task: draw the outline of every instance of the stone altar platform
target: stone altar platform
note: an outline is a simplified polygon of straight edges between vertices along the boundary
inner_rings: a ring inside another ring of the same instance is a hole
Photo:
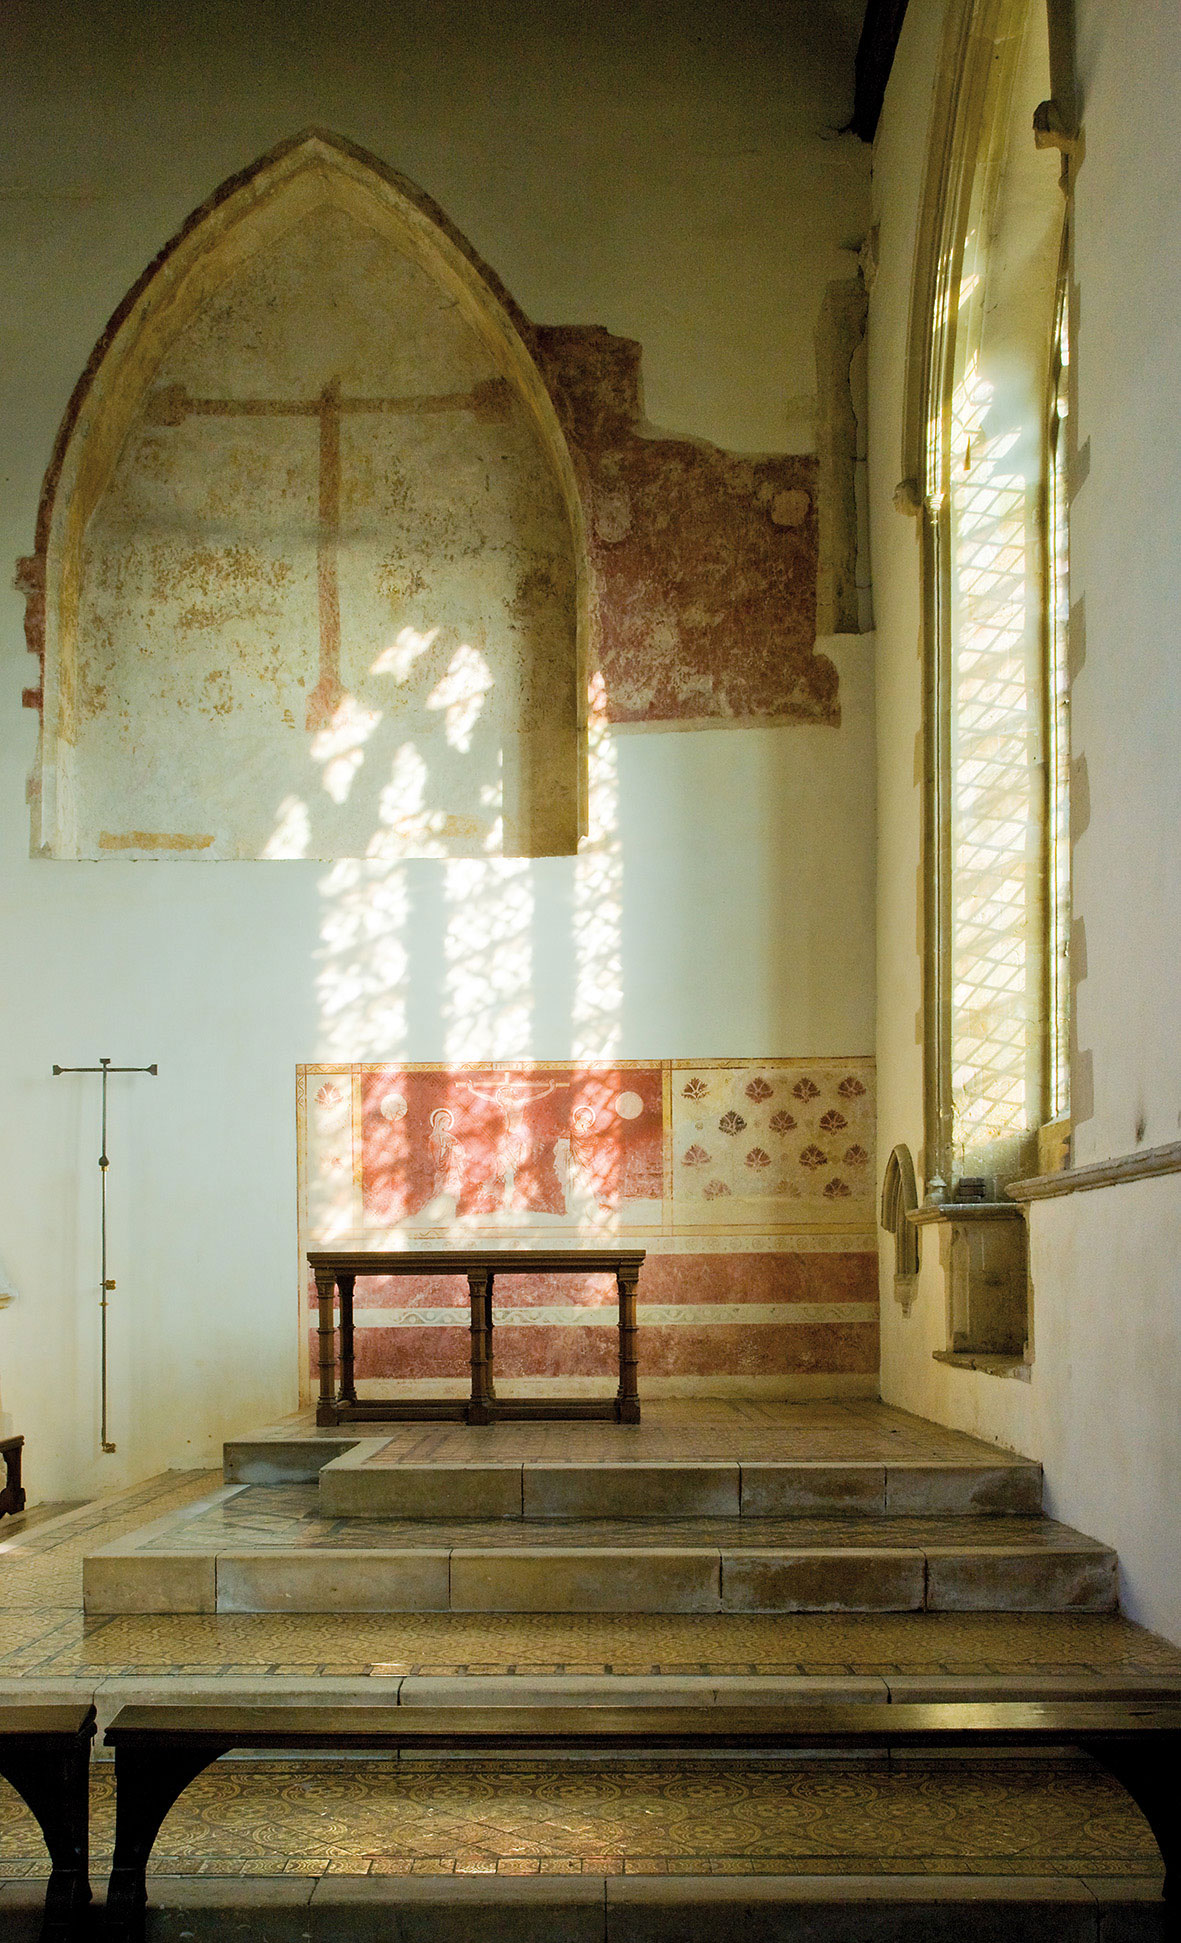
[[[1002,1760],[964,1775],[960,1761],[874,1763],[795,1763],[775,1770],[772,1813],[751,1818],[750,1801],[768,1802],[766,1779],[741,1760],[656,1773],[642,1762],[611,1772],[512,1763],[458,1782],[454,1765],[220,1763],[169,1817],[157,1848],[152,1936],[261,1942],[309,1931],[322,1943],[411,1927],[423,1943],[451,1943],[472,1931],[554,1943],[574,1916],[632,1923],[688,1943],[715,1937],[719,1921],[753,1937],[805,1926],[818,1943],[843,1943],[851,1920],[884,1941],[945,1943],[951,1933],[981,1943],[1034,1932],[1045,1943],[1152,1943],[1160,1935],[1159,1854],[1127,1798],[1085,1765]],[[769,1614],[209,1613],[81,1615],[82,1560],[208,1498],[220,1483],[214,1473],[171,1473],[86,1506],[6,1520],[0,1544],[6,1610],[0,1634],[0,1685],[47,1701],[94,1699],[102,1726],[126,1703],[219,1698],[289,1706],[304,1701],[383,1706],[721,1703],[1010,1697],[1131,1699],[1181,1696],[1181,1653],[1117,1615],[1100,1613],[913,1612]],[[37,1936],[46,1862],[34,1826],[11,1793],[0,1804],[0,1931],[15,1940]],[[109,1860],[113,1775],[100,1745],[94,1773],[94,1877],[99,1884]]]
[[[1038,1466],[881,1405],[853,1402],[808,1405],[705,1399],[654,1404],[642,1424],[365,1425],[366,1436],[299,1417],[226,1446],[224,1487],[86,1558],[83,1589],[88,1613],[410,1612],[721,1613],[1031,1611],[1108,1612],[1116,1606],[1116,1558],[1110,1549],[1043,1516]]]

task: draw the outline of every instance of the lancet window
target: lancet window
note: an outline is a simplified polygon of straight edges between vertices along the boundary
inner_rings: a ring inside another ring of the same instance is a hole
[[[927,1179],[984,1176],[991,1191],[1038,1166],[1038,1130],[1068,1112],[1069,963],[1068,427],[1070,374],[1068,193],[1074,157],[1073,105],[1055,76],[1063,52],[1055,13],[1038,0],[964,0],[949,13],[939,124],[933,132],[914,304],[903,505],[921,521],[925,607],[926,698]]]

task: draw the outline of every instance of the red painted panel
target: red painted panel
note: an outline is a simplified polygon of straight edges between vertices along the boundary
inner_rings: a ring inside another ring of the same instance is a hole
[[[362,1168],[365,1223],[388,1227],[412,1217],[420,1224],[445,1226],[457,1219],[508,1212],[578,1217],[583,1208],[617,1210],[628,1200],[659,1198],[663,1187],[661,1069],[506,1069],[469,1066],[454,1070],[367,1070],[362,1077]]]
[[[877,1304],[877,1262],[873,1253],[816,1254],[758,1254],[650,1256],[642,1273],[638,1308],[640,1376],[766,1375],[829,1372],[873,1373],[878,1366],[878,1320],[757,1320],[747,1324],[710,1320],[710,1304]],[[514,1309],[583,1302],[606,1311],[610,1321],[586,1326],[561,1323],[496,1328],[496,1370],[504,1376],[612,1374],[617,1359],[614,1292],[603,1278],[583,1278],[599,1287],[579,1289],[579,1278],[521,1276],[497,1282],[496,1313],[501,1320]],[[454,1308],[455,1326],[364,1327],[356,1332],[357,1372],[360,1378],[466,1377],[469,1357],[468,1310],[462,1283],[450,1277],[405,1278],[358,1283],[357,1306],[370,1309]],[[676,1321],[644,1319],[656,1304],[697,1311]]]
[[[723,451],[701,440],[659,436],[641,417],[639,344],[597,327],[542,327],[535,334],[538,358],[572,446],[587,507],[588,546],[609,719],[623,723],[738,717],[833,723],[839,721],[837,673],[831,661],[816,653],[817,461],[809,454],[752,459]]]

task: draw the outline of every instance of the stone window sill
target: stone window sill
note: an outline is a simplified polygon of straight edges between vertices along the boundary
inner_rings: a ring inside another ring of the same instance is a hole
[[[948,1222],[957,1224],[1009,1220],[1015,1216],[1023,1218],[1023,1210],[1012,1201],[947,1201],[939,1203],[927,1203],[907,1213],[907,1220],[920,1227],[938,1222]]]
[[[979,1351],[964,1351],[934,1350],[932,1354],[933,1360],[954,1368],[970,1369],[994,1376],[1014,1378],[1029,1383],[1031,1374],[1031,1362],[1023,1357]]]

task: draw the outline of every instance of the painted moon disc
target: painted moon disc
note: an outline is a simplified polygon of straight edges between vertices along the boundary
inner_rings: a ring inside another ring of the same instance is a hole
[[[643,1099],[633,1091],[625,1091],[618,1096],[614,1103],[616,1113],[624,1120],[633,1120],[640,1116],[643,1110]]]
[[[402,1119],[408,1111],[408,1105],[406,1099],[399,1093],[393,1092],[384,1096],[380,1103],[380,1112],[385,1119],[392,1122]]]

